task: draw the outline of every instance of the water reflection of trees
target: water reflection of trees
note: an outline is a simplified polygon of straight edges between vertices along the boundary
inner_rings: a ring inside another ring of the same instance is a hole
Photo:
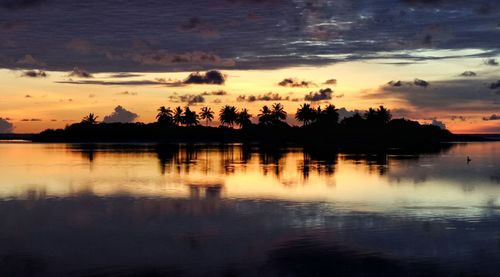
[[[311,170],[315,170],[318,175],[325,175],[330,176],[334,174],[338,159],[338,153],[337,149],[331,150],[306,149],[303,149],[303,159],[301,164],[299,165],[298,170],[301,171],[302,175],[304,179],[308,179]]]
[[[357,154],[349,154],[343,155],[342,159],[345,161],[351,162],[355,164],[360,164],[366,167],[369,173],[377,173],[381,176],[387,174],[389,157],[388,157],[387,153],[367,154]],[[419,157],[413,157],[417,159]]]
[[[276,177],[280,177],[282,170],[285,165],[283,159],[287,153],[286,149],[279,148],[273,147],[259,147],[258,152],[260,163],[264,175],[268,175],[271,171]]]
[[[194,172],[206,174],[213,173],[229,176],[245,171],[249,165],[257,166],[263,175],[271,175],[279,179],[283,177],[283,172],[290,169],[288,162],[306,181],[313,172],[320,176],[329,176],[334,175],[338,160],[359,165],[368,170],[370,174],[386,175],[391,166],[417,163],[422,154],[427,155],[432,154],[437,155],[449,150],[450,146],[445,146],[424,152],[406,152],[395,149],[388,151],[369,154],[365,153],[342,151],[335,149],[301,148],[294,148],[245,144],[225,144],[217,145],[195,144],[167,144],[145,145],[108,145],[91,144],[87,145],[70,145],[71,153],[78,153],[92,165],[98,157],[97,153],[119,155],[143,155],[147,153],[155,155],[158,161],[159,171],[162,175],[175,173],[179,175]]]

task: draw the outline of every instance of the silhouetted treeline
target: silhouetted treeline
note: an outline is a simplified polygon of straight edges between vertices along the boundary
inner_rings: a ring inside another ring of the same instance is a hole
[[[178,107],[174,109],[163,107],[158,108],[157,122],[151,123],[99,123],[96,116],[92,113],[85,117],[80,123],[72,124],[63,129],[44,131],[34,137],[34,141],[89,142],[109,141],[118,142],[122,141],[145,142],[243,142],[266,143],[286,143],[319,147],[324,146],[386,147],[399,146],[408,146],[417,147],[452,140],[457,137],[453,134],[434,125],[422,124],[418,122],[405,119],[393,119],[389,110],[382,106],[376,109],[370,108],[363,114],[358,113],[340,120],[338,111],[332,104],[325,107],[311,108],[309,104],[302,105],[295,114],[295,118],[304,125],[292,126],[286,123],[287,113],[281,104],[277,103],[271,106],[264,106],[258,115],[258,123],[251,123],[252,116],[247,109],[239,110],[233,106],[225,105],[218,113],[220,127],[211,127],[207,125],[214,119],[215,112],[207,107],[203,107],[200,114],[188,107],[184,108]],[[204,122],[205,126],[200,125],[200,120]]]

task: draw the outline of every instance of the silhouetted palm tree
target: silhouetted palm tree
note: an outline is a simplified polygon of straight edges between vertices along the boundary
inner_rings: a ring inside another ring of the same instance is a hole
[[[366,111],[364,116],[366,119],[368,121],[375,124],[387,124],[390,120],[392,117],[390,111],[383,106],[378,106],[380,107],[376,110],[372,108],[370,108]]]
[[[252,116],[248,111],[246,108],[243,108],[237,115],[237,117],[235,121],[241,128],[243,128],[250,125],[251,124],[251,120],[250,119]]]
[[[183,110],[179,105],[174,111],[173,120],[174,124],[178,125],[182,125],[184,122]]]
[[[208,126],[209,122],[213,120],[214,116],[214,112],[208,107],[203,107],[201,110],[200,117],[201,119],[206,120],[206,126]]]
[[[330,104],[326,107],[326,108],[321,111],[319,117],[319,121],[320,121],[325,124],[334,125],[338,123],[339,117],[338,109],[336,109],[334,105]]]
[[[168,107],[162,106],[157,110],[158,112],[158,113],[156,117],[158,123],[163,124],[169,125],[173,124],[173,113],[171,109]]]
[[[369,120],[373,120],[376,119],[376,110],[370,107],[365,113],[364,115],[365,119]]]
[[[391,111],[381,105],[377,110],[377,113],[379,118],[382,122],[387,123],[391,120],[392,116],[390,112]]]
[[[263,106],[258,115],[259,119],[259,124],[266,125],[270,125],[272,122],[272,112],[270,108],[266,105],[264,106]]]
[[[187,126],[195,126],[199,124],[198,117],[197,113],[195,111],[191,111],[189,107],[186,107],[184,111],[183,118],[183,123]]]
[[[81,123],[87,124],[91,124],[92,125],[97,123],[97,118],[99,117],[95,115],[92,113],[88,113],[90,114],[86,116],[82,119]]]
[[[302,105],[297,110],[295,117],[298,121],[303,123],[304,126],[309,124],[313,122],[316,118],[315,112],[310,106],[310,104],[306,103]]]
[[[237,110],[235,106],[232,106],[226,105],[220,110],[219,115],[219,119],[222,125],[228,125],[226,126],[232,127],[234,124],[237,118]]]
[[[282,120],[284,121],[287,117],[287,113],[284,109],[283,105],[279,103],[276,103],[272,105],[271,113],[273,121],[278,122]]]

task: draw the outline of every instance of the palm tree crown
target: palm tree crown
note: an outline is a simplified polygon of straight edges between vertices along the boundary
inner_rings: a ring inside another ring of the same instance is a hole
[[[176,107],[174,111],[173,120],[174,124],[179,125],[180,125],[184,124],[183,109],[179,106],[177,107]]]
[[[171,109],[168,107],[162,106],[157,110],[158,112],[158,114],[156,116],[157,122],[163,124],[172,124],[173,122],[173,113]]]
[[[97,123],[97,118],[99,117],[93,114],[95,113],[88,113],[90,114],[86,116],[82,119],[81,123],[87,124],[91,124],[92,125]]]
[[[284,110],[284,106],[280,103],[276,103],[272,105],[272,109],[271,114],[272,114],[272,118],[277,121],[286,120],[287,116],[287,112]]]
[[[297,120],[303,123],[303,125],[307,125],[315,121],[316,119],[316,114],[314,110],[310,107],[310,104],[306,103],[302,105],[297,110],[295,117]]]
[[[208,107],[203,107],[201,110],[200,117],[201,119],[206,120],[206,124],[208,127],[208,123],[213,120],[214,116],[214,112]]]
[[[191,111],[189,107],[186,107],[184,110],[183,119],[183,123],[187,126],[195,126],[199,124],[198,117],[197,113],[195,111]]]
[[[259,119],[259,124],[268,125],[270,125],[272,121],[271,113],[272,115],[272,113],[270,108],[266,105],[264,106],[263,106],[258,115]]]
[[[321,111],[319,117],[319,121],[321,121],[321,123],[330,124],[337,124],[339,119],[339,115],[338,110],[334,105],[330,104],[326,107],[326,108]]]
[[[259,118],[259,124],[266,125],[278,125],[283,124],[283,121],[286,120],[287,114],[282,104],[278,103],[274,103],[270,108],[266,105],[262,107],[260,111]]]
[[[220,111],[219,114],[219,119],[222,125],[226,125],[232,127],[234,124],[237,118],[237,108],[234,106],[225,105]]]
[[[372,108],[370,108],[367,112],[366,111],[364,117],[365,115],[366,120],[376,123],[381,124],[385,124],[389,122],[391,120],[392,116],[389,110],[383,106],[382,105],[380,106],[376,110]]]
[[[250,119],[252,116],[248,111],[246,108],[243,108],[237,115],[237,117],[235,121],[241,128],[243,128],[250,125],[251,124],[251,120]]]

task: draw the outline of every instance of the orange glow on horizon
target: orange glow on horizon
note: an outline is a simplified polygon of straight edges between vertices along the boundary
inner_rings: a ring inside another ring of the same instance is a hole
[[[62,128],[68,124],[79,122],[83,116],[91,112],[97,114],[101,120],[119,105],[139,115],[138,121],[147,123],[155,121],[156,109],[160,106],[187,106],[186,102],[180,102],[179,95],[199,95],[205,92],[224,90],[228,95],[204,95],[205,103],[192,104],[192,110],[199,111],[202,106],[208,106],[217,113],[222,105],[227,104],[248,108],[251,114],[255,117],[263,105],[270,105],[275,102],[281,102],[289,115],[289,122],[294,124],[293,116],[296,110],[304,102],[304,95],[329,86],[335,91],[331,100],[312,104],[314,106],[332,103],[338,108],[365,110],[369,107],[383,105],[392,110],[406,110],[412,112],[413,116],[405,116],[424,122],[430,118],[442,120],[450,130],[457,133],[477,133],[500,132],[499,120],[492,123],[481,119],[494,111],[463,111],[467,116],[467,121],[451,120],[451,111],[437,109],[421,112],[405,100],[388,97],[377,99],[365,97],[367,93],[376,91],[390,80],[411,80],[417,76],[431,82],[445,77],[441,70],[461,72],[456,61],[448,60],[425,64],[406,66],[404,71],[399,71],[397,67],[380,63],[359,61],[319,67],[299,67],[269,70],[223,70],[228,79],[224,85],[192,85],[173,87],[160,84],[156,85],[101,85],[95,84],[81,85],[58,83],[70,80],[66,72],[47,72],[48,78],[32,78],[20,77],[20,72],[0,69],[0,80],[2,92],[0,99],[0,117],[9,119],[14,125],[16,133],[29,133],[38,132],[48,128]],[[183,80],[191,72],[177,72],[173,73],[139,73],[137,77],[121,78],[117,81],[133,81],[162,79],[169,80]],[[236,100],[239,95],[263,95],[270,92],[278,94],[283,100],[270,101],[240,102]],[[277,83],[286,78],[295,78],[299,81],[308,81],[314,83],[308,87],[281,87]],[[113,80],[108,73],[97,73],[90,79],[76,79],[79,80],[106,81]],[[323,83],[329,79],[337,79],[337,85],[328,85]]]

